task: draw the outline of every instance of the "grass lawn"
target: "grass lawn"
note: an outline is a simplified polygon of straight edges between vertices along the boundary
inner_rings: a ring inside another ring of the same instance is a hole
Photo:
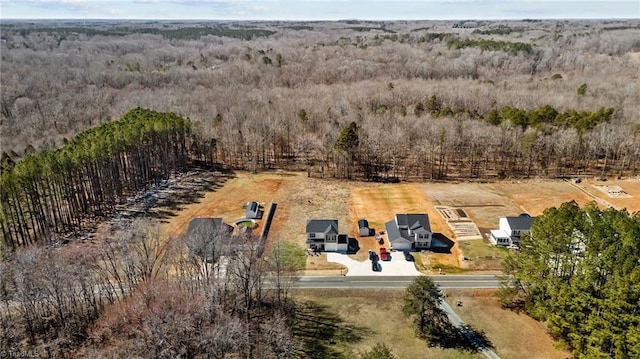
[[[499,271],[502,269],[501,262],[508,254],[509,250],[506,248],[490,245],[481,240],[458,241],[464,256],[469,259],[464,261],[468,270],[492,270]]]
[[[545,324],[536,321],[523,313],[518,313],[502,308],[494,294],[496,289],[476,289],[472,290],[452,289],[447,289],[443,291],[447,297],[446,301],[451,305],[463,321],[472,326],[475,330],[483,332],[493,346],[497,354],[503,359],[562,359],[571,357],[570,353],[556,348],[553,341],[547,333]],[[454,306],[457,300],[462,301],[462,307]]]
[[[305,304],[296,327],[296,336],[305,343],[306,356],[310,358],[355,358],[357,354],[370,349],[377,343],[385,343],[398,358],[478,359],[483,357],[478,354],[455,349],[443,349],[435,347],[429,347],[427,343],[416,338],[410,322],[402,315],[403,290],[334,290],[298,290],[293,293],[297,302]]]

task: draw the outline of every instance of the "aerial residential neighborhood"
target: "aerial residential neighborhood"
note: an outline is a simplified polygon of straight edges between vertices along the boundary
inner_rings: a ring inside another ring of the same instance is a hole
[[[574,359],[640,359],[640,89],[640,24],[638,0],[542,1],[466,0],[417,1],[175,0],[97,1],[1,1],[0,19],[0,358],[285,359]]]

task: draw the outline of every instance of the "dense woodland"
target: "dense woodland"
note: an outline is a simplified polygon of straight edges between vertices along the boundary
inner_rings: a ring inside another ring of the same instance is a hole
[[[640,20],[625,21],[371,22],[357,20],[338,22],[42,22],[3,22],[0,26],[1,53],[0,120],[1,130],[0,253],[0,349],[36,349],[45,355],[99,357],[127,356],[150,357],[334,357],[314,339],[322,328],[313,310],[292,302],[287,292],[291,282],[281,275],[295,273],[300,264],[289,263],[293,253],[261,260],[259,246],[237,251],[224,236],[162,240],[151,223],[100,233],[101,240],[57,248],[56,234],[73,233],[112,214],[120,203],[192,166],[255,170],[282,168],[306,170],[309,175],[383,181],[431,179],[485,179],[538,176],[637,176],[640,163]],[[532,316],[547,321],[554,335],[582,357],[638,356],[638,216],[592,207],[582,210],[572,204],[548,211],[537,221],[530,244],[506,262],[508,272],[514,274],[516,290],[506,291],[505,302],[523,306]],[[213,247],[227,259],[224,273],[193,253]],[[425,317],[420,311],[407,310],[412,319]]]
[[[41,241],[50,242],[65,234],[81,231],[98,220],[107,218],[115,213],[117,205],[150,187],[159,185],[173,174],[184,170],[195,161],[204,161],[208,158],[211,166],[213,148],[207,144],[201,144],[191,133],[191,122],[176,115],[140,109],[131,110],[120,120],[86,130],[69,141],[60,149],[28,154],[16,163],[6,162],[0,177],[0,185],[3,190],[0,196],[0,227],[4,249],[11,249]]]
[[[50,23],[2,22],[2,61],[1,113],[4,160],[16,161],[26,153],[58,148],[80,131],[121,118],[129,109],[141,107],[191,118],[198,133],[217,142],[216,162],[230,167],[255,170],[286,166],[309,170],[309,174],[374,180],[403,179],[498,178],[513,176],[636,175],[640,156],[639,21],[484,21],[468,23],[437,21],[367,22],[357,20],[338,22],[119,22]],[[339,133],[354,122],[358,140],[348,147],[335,146]]]
[[[4,352],[28,352],[40,357],[89,358],[135,357],[140,358],[278,358],[309,357],[306,352],[315,341],[313,330],[303,331],[308,325],[310,310],[292,301],[288,292],[297,271],[304,266],[305,256],[303,249],[292,242],[278,242],[268,257],[259,257],[262,250],[259,241],[253,237],[233,238],[220,234],[213,237],[205,227],[188,237],[167,239],[160,236],[157,225],[147,222],[136,222],[132,226],[116,230],[107,227],[104,236],[108,240],[58,248],[35,246],[19,250],[11,258],[0,263],[0,349]],[[207,264],[203,256],[185,254],[201,252],[205,248],[215,253],[216,264]],[[299,329],[294,338],[293,328]],[[245,243],[241,250],[237,243]],[[313,326],[322,326],[321,320]]]
[[[505,273],[514,276],[506,282],[511,286],[501,290],[504,304],[521,308],[535,318],[547,322],[551,334],[570,349],[577,358],[616,358],[623,359],[640,357],[640,238],[640,213],[631,214],[613,209],[601,210],[594,203],[582,209],[574,202],[568,202],[557,208],[549,208],[534,221],[531,234],[521,241],[522,252],[510,255],[505,261]]]

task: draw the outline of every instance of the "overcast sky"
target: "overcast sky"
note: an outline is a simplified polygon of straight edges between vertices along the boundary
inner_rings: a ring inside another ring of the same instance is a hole
[[[599,19],[612,18],[640,18],[640,0],[595,0],[591,1],[565,0],[560,1],[546,0],[404,0],[396,1],[378,0],[171,0],[0,0],[0,19],[191,19],[234,20],[329,20],[352,19],[378,20],[417,19],[433,20],[446,19],[502,19],[577,18]]]

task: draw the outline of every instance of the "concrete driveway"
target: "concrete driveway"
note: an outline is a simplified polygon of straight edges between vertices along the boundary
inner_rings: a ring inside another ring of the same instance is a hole
[[[379,261],[381,270],[377,272],[372,271],[371,265],[371,261],[367,260],[362,262],[357,261],[349,257],[348,255],[340,253],[328,252],[327,255],[327,261],[342,264],[347,267],[348,270],[345,276],[372,276],[376,275],[381,276],[416,276],[422,274],[416,270],[414,262],[410,262],[406,261],[402,252],[391,252],[391,261]]]

